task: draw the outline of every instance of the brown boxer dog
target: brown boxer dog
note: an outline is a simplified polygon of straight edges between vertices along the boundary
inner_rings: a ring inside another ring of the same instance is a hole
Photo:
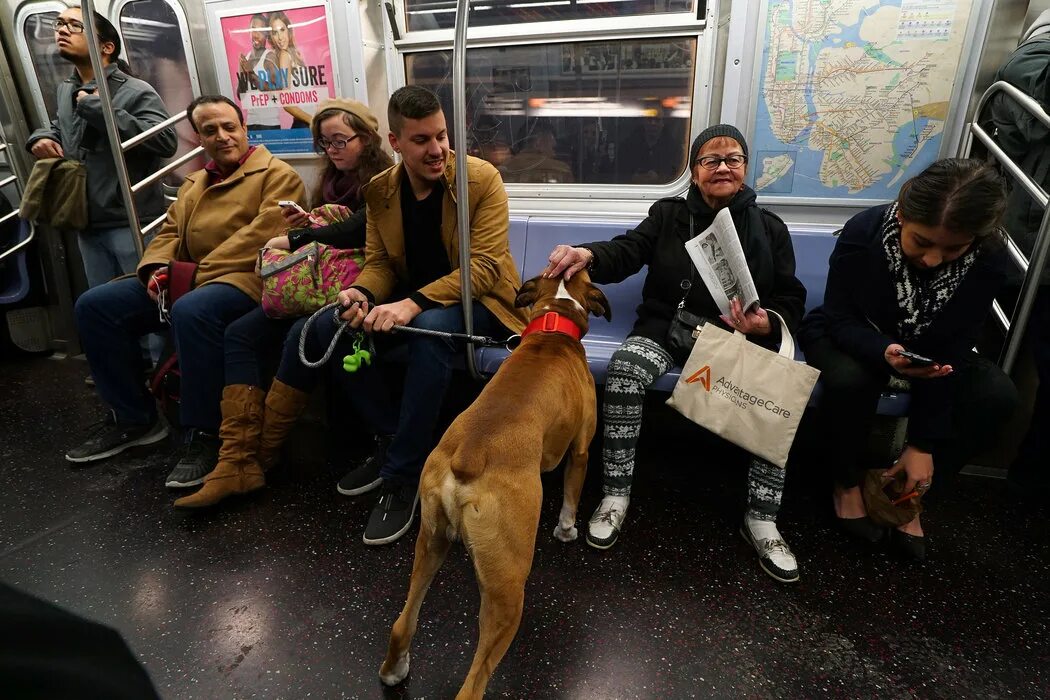
[[[532,306],[532,320],[522,334],[520,346],[507,358],[473,404],[453,422],[425,463],[420,482],[421,521],[407,601],[394,626],[379,677],[385,685],[398,685],[409,673],[409,650],[423,600],[453,541],[462,539],[474,564],[481,595],[479,642],[470,671],[456,699],[481,698],[493,671],[511,644],[521,620],[526,579],[531,570],[543,493],[539,474],[554,469],[566,454],[563,503],[554,536],[565,543],[577,539],[576,512],[586,472],[589,448],[596,426],[596,391],[580,338],[588,331],[588,312],[611,319],[610,307],[603,293],[592,284],[586,271],[579,271],[570,280],[534,278],[524,284],[515,300],[518,307]]]

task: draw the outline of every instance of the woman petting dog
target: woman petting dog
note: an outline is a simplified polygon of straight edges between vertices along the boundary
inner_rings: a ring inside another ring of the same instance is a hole
[[[809,363],[822,370],[823,393],[820,406],[828,462],[835,472],[834,505],[840,527],[854,537],[876,544],[890,535],[890,546],[906,559],[925,560],[926,544],[919,516],[889,532],[869,519],[861,489],[867,459],[864,452],[881,393],[891,376],[901,376],[911,381],[911,405],[906,446],[896,463],[882,477],[887,480],[905,472],[902,494],[923,495],[932,484],[935,466],[940,475],[957,473],[968,458],[995,439],[999,429],[1011,416],[1018,400],[1013,383],[996,365],[973,352],[996,293],[1004,281],[1008,262],[1000,224],[1006,204],[1006,188],[994,165],[977,160],[945,159],[933,164],[901,187],[896,203],[871,208],[848,220],[831,256],[824,304],[806,316],[798,337]]]
[[[678,305],[709,322],[746,334],[751,341],[767,344],[780,337],[766,308],[779,312],[792,332],[803,316],[806,290],[795,274],[795,259],[788,229],[777,216],[756,206],[756,193],[744,183],[749,152],[743,135],[732,125],[720,124],[704,130],[691,145],[690,158],[692,179],[686,198],[663,198],[652,206],[646,219],[636,228],[609,241],[591,243],[577,247],[559,245],[552,251],[545,277],[569,277],[586,267],[595,283],[616,283],[649,266],[634,330],[610,360],[603,404],[603,499],[590,520],[586,540],[591,546],[606,550],[617,541],[628,508],[645,392],[657,379],[686,360],[688,352],[674,354],[668,337]],[[720,209],[730,210],[761,304],[743,311],[739,300],[733,300],[731,314],[723,317],[705,285],[701,284],[683,244],[710,226]],[[797,562],[775,524],[784,485],[784,470],[755,456],[750,457],[748,506],[741,532],[758,553],[763,570],[780,582],[798,581]]]

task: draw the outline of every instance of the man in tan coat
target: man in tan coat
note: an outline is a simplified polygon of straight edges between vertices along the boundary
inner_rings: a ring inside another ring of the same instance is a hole
[[[258,305],[262,286],[254,270],[257,253],[267,240],[286,228],[277,201],[304,199],[304,185],[296,172],[261,146],[249,147],[241,110],[223,96],[203,96],[190,103],[187,115],[211,161],[202,170],[189,174],[156,237],[145,251],[136,274],[91,289],[77,300],[75,311],[79,334],[100,396],[111,408],[100,428],[81,445],[67,452],[66,459],[77,464],[103,459],[132,446],[157,442],[168,432],[142,382],[142,361],[138,337],[171,326],[181,372],[180,421],[187,431],[187,451],[167,479],[168,487],[186,487],[199,484],[216,463],[223,377],[223,337],[226,326]],[[170,306],[170,322],[161,321],[153,279],[163,277],[171,260],[197,263],[193,289]]]
[[[374,177],[367,189],[366,262],[352,288],[341,293],[341,300],[349,310],[342,316],[376,336],[381,359],[395,342],[407,345],[408,363],[400,409],[376,396],[376,367],[367,367],[347,376],[354,385],[349,393],[357,411],[380,435],[375,454],[340,480],[338,490],[345,495],[358,495],[383,486],[363,536],[365,544],[383,544],[400,538],[411,526],[418,497],[418,480],[425,460],[434,443],[434,431],[453,367],[463,355],[463,344],[439,338],[403,333],[390,336],[389,331],[396,325],[463,333],[455,177],[468,176],[471,231],[470,270],[475,334],[502,337],[522,331],[527,318],[513,305],[521,281],[508,247],[509,215],[506,193],[497,169],[485,161],[468,157],[465,169],[449,149],[445,118],[436,95],[422,87],[410,86],[397,90],[389,100],[390,143],[403,162]],[[319,324],[311,342],[327,342],[335,326]]]

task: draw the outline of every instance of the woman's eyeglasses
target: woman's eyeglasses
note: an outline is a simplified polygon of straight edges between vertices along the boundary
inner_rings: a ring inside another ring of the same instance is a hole
[[[724,162],[729,169],[737,169],[744,165],[747,161],[747,156],[743,155],[736,154],[723,157],[717,156],[704,156],[697,159],[695,163],[705,169],[711,171],[717,170],[723,162]]]
[[[330,140],[324,137],[319,137],[316,141],[316,149],[319,154],[323,154],[327,152],[330,147],[338,151],[343,150],[348,144],[360,136],[356,134],[346,139],[336,138]]]
[[[57,34],[63,27],[73,34],[79,34],[84,32],[84,26],[81,22],[74,20],[67,20],[60,18],[58,18],[53,21],[53,29]]]

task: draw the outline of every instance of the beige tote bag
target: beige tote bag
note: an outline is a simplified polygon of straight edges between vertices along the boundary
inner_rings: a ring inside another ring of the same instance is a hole
[[[804,410],[819,375],[819,370],[794,360],[794,341],[783,319],[775,312],[767,309],[768,314],[780,319],[781,341],[779,354],[749,342],[741,332],[730,333],[710,323],[704,325],[671,396],[667,403],[688,418],[711,432],[780,467],[784,467]]]

